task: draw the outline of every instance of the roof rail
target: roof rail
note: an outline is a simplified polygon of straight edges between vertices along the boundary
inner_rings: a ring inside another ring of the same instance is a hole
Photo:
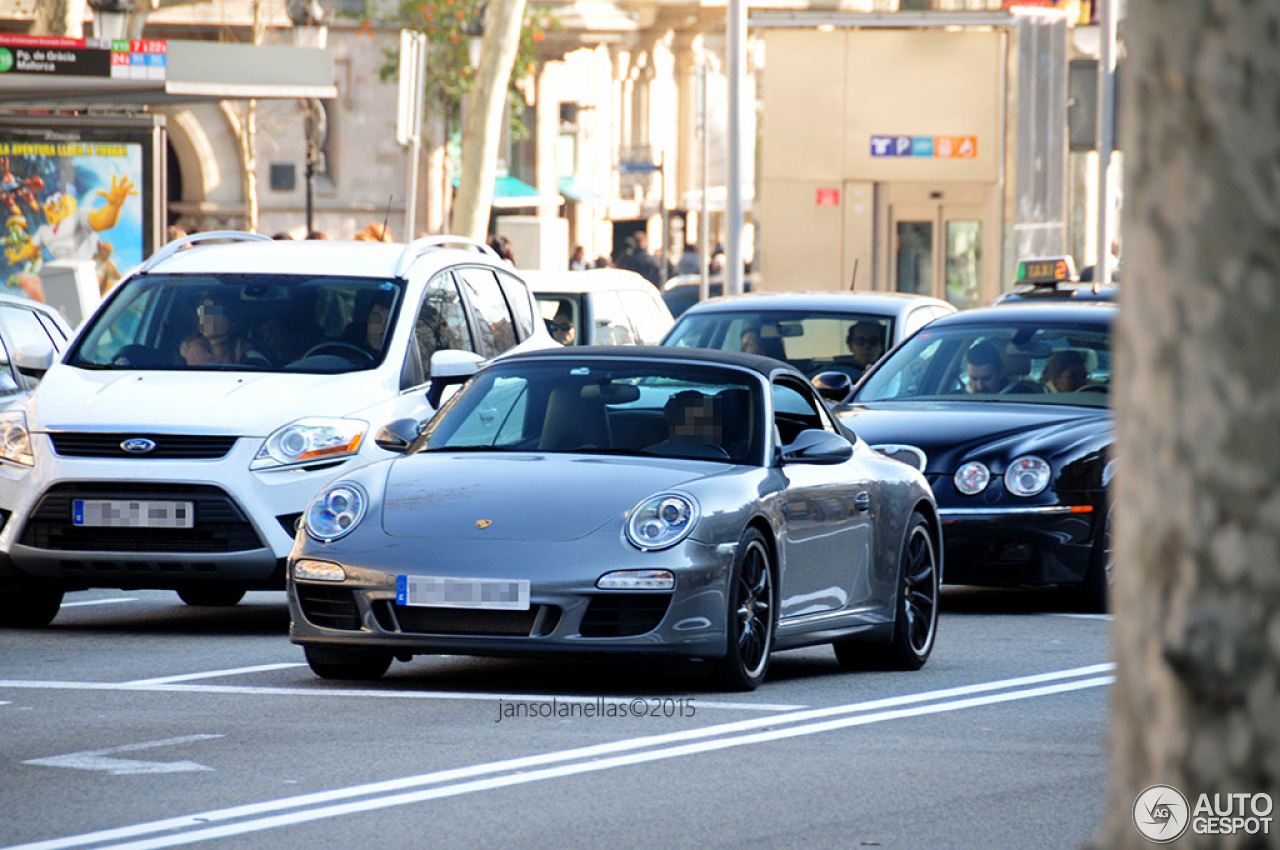
[[[183,248],[202,241],[222,240],[227,241],[272,241],[270,237],[264,235],[242,231],[209,231],[192,234],[170,242],[164,245],[138,267],[137,273],[144,273],[173,255]]]
[[[403,277],[406,272],[413,262],[433,248],[443,247],[452,245],[457,246],[474,248],[483,254],[496,258],[500,258],[498,254],[485,243],[465,236],[445,234],[422,237],[414,240],[406,245],[398,258],[394,272],[396,277]]]

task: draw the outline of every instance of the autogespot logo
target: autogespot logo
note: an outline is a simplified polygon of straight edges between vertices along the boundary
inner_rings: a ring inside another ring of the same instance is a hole
[[[1155,843],[1166,843],[1176,840],[1186,831],[1190,820],[1190,813],[1187,798],[1174,787],[1166,785],[1153,785],[1141,792],[1136,799],[1133,808],[1133,820],[1140,833],[1147,839]]]
[[[13,54],[6,48],[0,47],[0,73],[8,72],[13,67],[14,61]]]

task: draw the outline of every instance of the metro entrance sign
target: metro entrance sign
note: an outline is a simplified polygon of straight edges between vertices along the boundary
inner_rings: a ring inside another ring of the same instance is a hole
[[[111,42],[52,36],[0,34],[0,73],[154,80],[165,80],[167,44],[164,40],[116,40]]]
[[[928,157],[946,159],[974,159],[977,155],[977,136],[972,135],[956,136],[948,135],[930,136],[882,135],[871,135],[871,157]]]

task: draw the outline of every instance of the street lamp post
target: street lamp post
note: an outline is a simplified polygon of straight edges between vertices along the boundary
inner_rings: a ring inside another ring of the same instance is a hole
[[[128,38],[128,28],[130,17],[135,7],[132,0],[87,0],[93,12],[95,35],[97,39],[109,41]]]

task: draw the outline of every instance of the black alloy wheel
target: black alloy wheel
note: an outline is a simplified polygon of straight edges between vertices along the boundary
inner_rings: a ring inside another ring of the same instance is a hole
[[[940,572],[936,545],[928,522],[920,512],[913,512],[908,523],[900,560],[899,578],[892,638],[887,644],[877,645],[850,640],[836,642],[834,646],[838,661],[848,669],[919,670],[927,661],[935,642],[940,598]]]
[[[749,691],[758,687],[765,678],[776,624],[776,592],[769,551],[763,536],[756,528],[748,528],[739,544],[728,587],[727,654],[719,663],[716,671],[720,684],[728,690]]]

